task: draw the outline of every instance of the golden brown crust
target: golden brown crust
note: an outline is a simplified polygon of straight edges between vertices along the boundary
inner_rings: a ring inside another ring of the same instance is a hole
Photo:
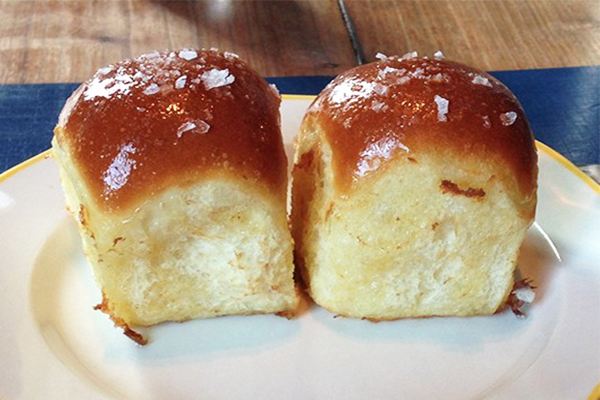
[[[486,194],[484,190],[480,188],[474,188],[468,187],[470,188],[464,189],[460,188],[457,184],[449,180],[442,180],[440,184],[440,190],[444,193],[450,193],[456,195],[461,195],[466,197],[477,198],[483,198]]]
[[[484,72],[453,62],[439,59],[390,57],[373,63],[357,67],[342,74],[326,87],[310,107],[305,120],[305,126],[320,125],[333,152],[332,157],[336,188],[341,191],[349,191],[355,182],[372,173],[388,159],[401,155],[417,160],[419,154],[428,153],[443,157],[474,157],[486,161],[493,161],[507,169],[515,178],[522,195],[527,197],[532,196],[536,189],[537,161],[534,139],[523,111],[517,99],[503,84]]]
[[[124,336],[126,336],[138,344],[142,346],[146,345],[148,341],[144,336],[130,328],[130,326],[121,318],[114,315],[111,311],[108,302],[108,300],[103,292],[102,303],[94,306],[94,310],[100,311],[108,315],[113,322],[115,326],[123,329]]]
[[[297,314],[297,311],[295,310],[287,310],[283,311],[275,313],[276,316],[282,317],[289,320],[295,318]]]
[[[55,134],[58,144],[68,152],[99,206],[113,213],[128,207],[140,199],[173,184],[184,185],[208,174],[221,174],[229,171],[243,179],[263,183],[269,190],[284,198],[287,183],[286,162],[280,129],[279,109],[280,99],[275,89],[234,55],[208,50],[183,50],[178,52],[164,53],[154,52],[101,69],[72,95],[62,112]]]

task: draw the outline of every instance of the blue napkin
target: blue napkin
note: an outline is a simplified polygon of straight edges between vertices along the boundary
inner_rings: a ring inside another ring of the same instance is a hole
[[[600,164],[600,67],[586,67],[492,72],[492,74],[506,84],[519,98],[529,119],[536,138],[564,155],[577,165]],[[0,85],[0,172],[5,170],[49,148],[53,129],[65,101],[79,84],[73,83],[54,84]],[[313,76],[309,77],[295,77],[267,78],[271,83],[275,83],[282,94],[317,94],[331,80],[332,76]]]

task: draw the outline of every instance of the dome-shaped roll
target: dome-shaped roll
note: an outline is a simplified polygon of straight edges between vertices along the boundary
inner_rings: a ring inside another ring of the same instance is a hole
[[[298,263],[310,294],[315,302],[337,314],[378,320],[439,315],[469,315],[494,313],[503,307],[511,290],[518,251],[535,213],[537,180],[537,156],[533,137],[521,106],[513,94],[501,83],[486,73],[451,61],[406,56],[402,57],[383,57],[380,61],[357,67],[340,75],[327,86],[308,109],[298,138],[293,177],[292,223]]]
[[[73,94],[62,111],[53,142],[53,153],[59,164],[69,207],[78,220],[86,252],[104,296],[103,309],[122,325],[150,325],[164,321],[232,314],[286,312],[294,309],[297,302],[293,279],[291,241],[286,218],[287,163],[280,130],[279,99],[278,92],[234,54],[203,50],[182,50],[168,53],[153,52],[103,68]]]

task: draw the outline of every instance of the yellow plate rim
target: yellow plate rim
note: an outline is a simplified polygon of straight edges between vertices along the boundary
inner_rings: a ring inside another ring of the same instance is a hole
[[[596,182],[590,177],[583,172],[569,160],[564,156],[542,142],[536,141],[536,147],[541,151],[555,160],[590,187],[596,194],[600,195],[600,184]],[[25,169],[42,160],[52,156],[51,149],[48,149],[9,169],[0,174],[0,184]],[[283,94],[281,98],[288,100],[312,100],[316,96],[304,95],[287,95]],[[600,382],[592,391],[587,400],[600,400]]]

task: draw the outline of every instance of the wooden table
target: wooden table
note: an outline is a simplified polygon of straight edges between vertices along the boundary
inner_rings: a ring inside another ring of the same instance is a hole
[[[84,1],[34,1],[0,0],[0,83],[79,82],[91,76],[98,67],[149,51],[186,47],[214,47],[238,53],[265,76],[334,75],[359,63],[372,61],[376,53],[401,54],[414,50],[426,55],[441,50],[450,58],[489,70],[523,69],[600,64],[600,0],[436,0],[366,1],[344,0],[253,1],[227,0],[197,1],[116,0]]]

